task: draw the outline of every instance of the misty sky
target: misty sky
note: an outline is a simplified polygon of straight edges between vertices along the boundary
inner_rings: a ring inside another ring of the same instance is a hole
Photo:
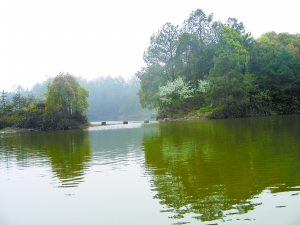
[[[295,0],[273,1],[263,0],[150,0],[46,0],[1,0],[0,5],[0,90],[11,91],[13,85],[31,88],[34,83],[44,81],[47,76],[55,76],[61,71],[68,72],[76,76],[81,76],[89,80],[95,77],[110,75],[114,77],[121,75],[128,78],[134,75],[144,64],[142,57],[150,42],[150,36],[159,30],[166,22],[170,22],[174,25],[181,25],[184,20],[188,19],[191,12],[199,8],[207,14],[214,13],[214,20],[226,21],[228,17],[235,17],[246,26],[246,30],[251,32],[255,38],[268,31],[296,33],[300,33],[300,1]]]

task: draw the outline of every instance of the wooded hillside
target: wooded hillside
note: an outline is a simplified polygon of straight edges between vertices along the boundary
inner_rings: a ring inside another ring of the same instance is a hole
[[[150,45],[144,53],[144,60],[147,65],[135,74],[140,79],[141,87],[139,94],[140,102],[143,107],[151,109],[159,109],[161,117],[173,117],[184,116],[193,114],[198,115],[204,114],[213,117],[231,117],[261,115],[300,113],[300,34],[267,32],[257,39],[252,38],[251,32],[247,32],[243,23],[234,18],[229,18],[225,24],[214,20],[212,14],[207,15],[199,9],[192,12],[181,28],[177,26],[167,23],[158,31],[150,37]]]

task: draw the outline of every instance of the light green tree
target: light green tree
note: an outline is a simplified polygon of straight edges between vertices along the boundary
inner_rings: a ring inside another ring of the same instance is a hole
[[[54,79],[52,83],[49,87],[47,94],[46,103],[46,112],[60,111],[64,114],[82,113],[89,108],[89,104],[87,98],[89,95],[89,91],[77,82],[74,76],[68,73],[60,72]]]

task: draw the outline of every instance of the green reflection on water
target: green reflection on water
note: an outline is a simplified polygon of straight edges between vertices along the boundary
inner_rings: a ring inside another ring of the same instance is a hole
[[[79,182],[83,180],[84,170],[86,169],[86,165],[91,159],[91,149],[89,137],[89,133],[82,130],[77,130],[73,131],[60,131],[36,132],[2,135],[0,146],[3,152],[5,152],[5,159],[8,168],[15,160],[19,168],[25,167],[44,166],[50,163],[52,170],[61,183],[61,187],[68,187],[77,186]]]
[[[52,166],[53,171],[61,181],[63,186],[69,187],[72,186],[77,186],[78,182],[83,181],[83,177],[85,168],[87,163],[91,160],[91,149],[89,137],[89,133],[84,131],[76,131],[66,132],[62,131],[49,133],[45,141],[45,148],[47,152],[47,155],[50,159]]]
[[[144,124],[140,127],[129,129],[104,130],[91,132],[82,130],[70,131],[36,132],[0,135],[0,169],[14,168],[16,163],[18,168],[31,167],[41,167],[51,170],[60,182],[59,187],[75,187],[86,178],[86,185],[80,185],[73,193],[91,192],[92,200],[100,203],[99,193],[110,196],[108,211],[114,209],[116,205],[138,209],[142,204],[146,205],[147,198],[138,205],[133,197],[132,202],[127,198],[121,183],[125,180],[130,180],[132,171],[125,171],[124,166],[133,164],[144,165],[141,177],[145,175],[151,179],[151,187],[155,192],[155,198],[159,200],[163,208],[158,207],[157,212],[169,212],[173,221],[190,216],[203,221],[209,221],[223,218],[229,214],[242,214],[254,209],[262,200],[255,197],[267,189],[273,192],[300,191],[300,144],[299,140],[300,132],[300,115],[294,116],[285,116],[199,121],[191,121],[157,124]],[[122,176],[124,178],[117,187],[111,188],[114,182],[101,183],[101,179],[109,176],[108,180],[120,179],[112,176],[119,173],[108,173],[112,170],[123,170]],[[94,201],[85,201],[87,212],[94,208]],[[8,174],[8,178],[16,179],[19,177]],[[133,212],[132,217],[139,215],[138,210]],[[115,199],[115,193],[120,193],[119,198]],[[92,172],[104,172],[102,176]],[[60,202],[68,202],[64,199],[59,197]],[[137,185],[136,192],[143,188]],[[106,192],[111,189],[117,192]],[[102,219],[96,216],[95,221]],[[273,205],[279,207],[286,205]],[[65,188],[58,191],[66,191]]]
[[[159,124],[157,130],[144,135],[143,140],[143,145],[145,153],[145,165],[152,177],[152,187],[156,192],[155,198],[159,199],[161,204],[168,209],[162,211],[172,212],[176,214],[171,218],[180,218],[186,213],[196,213],[195,218],[204,221],[208,221],[223,218],[225,210],[236,209],[236,213],[245,213],[261,203],[254,200],[256,196],[267,188],[275,192],[292,190],[290,188],[295,187],[293,190],[299,190],[300,180],[300,147],[299,140],[300,134],[299,121],[299,115],[289,116],[263,117],[220,120],[179,122]]]

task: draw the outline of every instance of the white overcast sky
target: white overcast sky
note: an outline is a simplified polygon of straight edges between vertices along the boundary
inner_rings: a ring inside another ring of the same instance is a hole
[[[76,76],[81,76],[87,79],[91,79],[95,77],[110,75],[114,77],[120,75],[128,78],[132,76],[145,65],[142,58],[144,52],[149,45],[151,35],[159,30],[167,22],[181,26],[183,21],[188,18],[191,12],[199,8],[207,14],[214,13],[214,20],[226,21],[228,17],[235,17],[246,26],[246,30],[251,32],[255,38],[268,31],[296,33],[300,33],[300,0],[294,0],[169,0],[24,0],[0,0],[0,90],[11,91],[13,85],[31,88],[33,84],[46,80],[46,76],[55,76],[61,71],[68,72]]]

